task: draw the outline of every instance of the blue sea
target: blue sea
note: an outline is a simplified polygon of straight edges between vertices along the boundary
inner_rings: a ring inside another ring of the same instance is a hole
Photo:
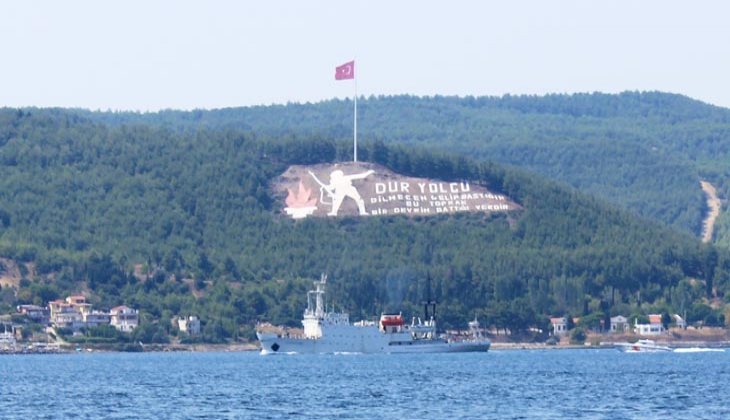
[[[242,419],[316,418],[321,419],[409,419],[484,418],[529,419],[603,418],[607,419],[730,418],[730,351],[718,352],[625,354],[614,350],[519,350],[466,354],[408,355],[284,355],[262,356],[257,353],[91,353],[48,355],[0,355],[0,419],[104,419],[189,419],[193,418]]]

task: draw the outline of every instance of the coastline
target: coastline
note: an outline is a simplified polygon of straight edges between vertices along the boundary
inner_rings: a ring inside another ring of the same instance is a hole
[[[117,353],[132,352],[136,353],[147,352],[248,352],[260,351],[260,347],[255,343],[210,344],[203,343],[189,344],[155,344],[131,345],[127,343],[123,344],[107,345],[82,344],[76,345],[65,344],[50,348],[46,346],[39,346],[38,343],[18,343],[14,348],[0,349],[0,355],[22,355],[96,353]]]
[[[552,345],[548,345],[544,343],[493,343],[489,351],[507,351],[530,350],[564,350],[587,349],[613,349],[619,341],[606,341],[598,343],[572,344]],[[657,344],[666,345],[674,349],[693,348],[724,349],[730,347],[730,341],[665,341],[661,340],[656,340]]]
[[[210,344],[199,343],[195,344],[155,344],[143,345],[143,351],[146,352],[245,352],[260,351],[260,346],[256,343],[243,343],[221,344]]]
[[[650,337],[631,334],[607,334],[589,333],[584,344],[577,344],[569,343],[568,338],[564,337],[555,344],[548,344],[544,342],[517,342],[507,341],[504,336],[490,337],[491,343],[490,351],[545,350],[596,349],[614,348],[616,343],[634,342],[640,339],[652,339],[658,344],[674,348],[730,348],[730,335],[727,330],[720,328],[704,328],[700,329],[690,328],[685,330],[672,328],[668,334]],[[256,341],[218,344],[206,343],[182,343],[148,344],[120,343],[108,344],[62,343],[54,344],[31,342],[18,342],[13,349],[0,349],[0,355],[9,354],[62,354],[98,352],[260,352],[260,345]]]
[[[225,352],[258,352],[261,348],[255,343],[236,343],[234,344],[155,344],[145,345],[140,349],[132,352],[189,352],[202,353]],[[565,344],[549,345],[544,343],[524,342],[500,342],[492,343],[489,351],[518,351],[522,350],[533,351],[575,350],[582,349],[589,350],[612,349],[620,340],[580,344]],[[14,351],[0,351],[0,355],[62,354],[107,353],[114,353],[131,352],[118,348],[90,346],[64,346],[52,351],[37,351],[32,348],[20,347]],[[657,339],[657,343],[676,349],[689,348],[721,349],[730,348],[730,341],[675,341]]]

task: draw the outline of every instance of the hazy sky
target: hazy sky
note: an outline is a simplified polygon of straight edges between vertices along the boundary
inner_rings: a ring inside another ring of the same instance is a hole
[[[308,101],[351,96],[355,87],[351,81],[334,81],[334,67],[355,58],[358,94],[474,95],[531,94],[637,90],[658,90],[684,94],[714,104],[730,108],[730,1],[613,0],[609,1],[377,1],[151,1],[58,1],[0,0],[0,106],[53,106],[124,110],[191,109]]]

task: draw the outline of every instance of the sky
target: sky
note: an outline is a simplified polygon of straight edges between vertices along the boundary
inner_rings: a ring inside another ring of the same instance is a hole
[[[209,109],[242,106],[311,102],[344,97],[397,94],[479,96],[589,92],[662,91],[677,93],[719,106],[730,107],[730,1],[623,0],[599,1],[534,0],[490,1],[370,0],[196,1],[0,0],[0,107],[69,107],[105,110]],[[335,66],[356,60],[356,81],[334,81]]]

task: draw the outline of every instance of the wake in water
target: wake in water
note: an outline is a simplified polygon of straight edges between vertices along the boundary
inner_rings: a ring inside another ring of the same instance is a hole
[[[713,352],[724,352],[724,349],[710,348],[704,348],[694,347],[692,348],[678,348],[673,350],[674,352],[681,353],[692,353]]]

